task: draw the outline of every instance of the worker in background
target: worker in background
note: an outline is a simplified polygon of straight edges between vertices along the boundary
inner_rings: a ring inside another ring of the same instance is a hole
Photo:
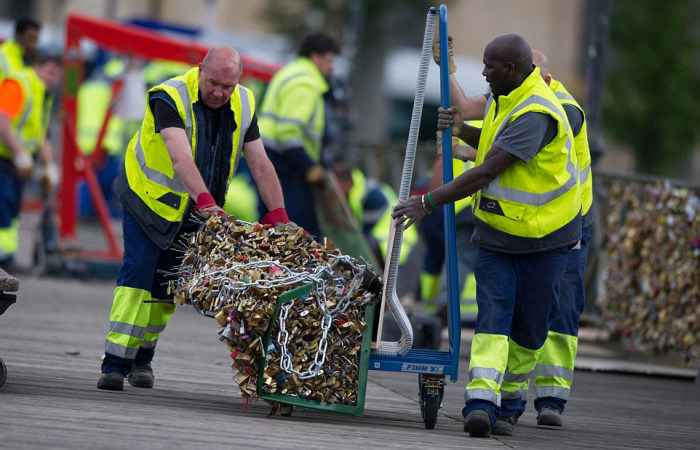
[[[577,351],[579,320],[584,308],[585,300],[584,274],[587,258],[587,250],[591,235],[590,228],[593,222],[592,205],[593,196],[590,154],[584,110],[560,82],[553,79],[549,71],[547,57],[542,52],[532,49],[533,63],[539,68],[542,78],[554,93],[564,110],[574,136],[573,142],[578,164],[582,211],[582,237],[579,245],[569,253],[559,299],[559,309],[539,358],[535,371],[535,386],[536,392],[535,407],[538,412],[537,425],[563,426],[561,415],[568,399],[573,379],[574,362]],[[488,96],[467,97],[452,74],[450,78],[452,103],[468,114],[467,118],[482,118]],[[506,382],[501,388],[503,397],[510,403],[517,406],[522,399],[522,405],[515,421],[525,408],[525,395],[528,385],[511,384]],[[493,430],[494,434],[508,434],[513,431],[508,421],[499,421]],[[456,67],[451,60],[449,69],[454,73]],[[452,42],[448,37],[448,44],[451,50]]]
[[[112,58],[104,66],[98,75],[82,83],[78,89],[77,98],[77,107],[76,142],[81,152],[86,156],[90,157],[95,153],[98,137],[109,108],[113,88],[112,84],[114,79],[123,75],[125,68],[124,60],[118,58]],[[123,160],[125,145],[128,139],[125,120],[113,110],[102,143],[102,158],[98,161],[94,161],[97,178],[102,194],[112,216],[117,218],[120,213],[120,208],[114,194],[114,184]],[[87,183],[81,182],[79,189],[79,212],[81,219],[95,219],[95,212]],[[123,88],[120,98],[126,94]],[[143,99],[143,92],[139,98]]]
[[[32,177],[34,170],[34,157],[41,165],[41,182],[48,192],[54,192],[58,182],[58,170],[54,160],[53,150],[46,135],[52,103],[51,94],[58,84],[61,76],[61,64],[58,58],[51,56],[45,56],[35,62],[34,66],[18,69],[6,74],[4,79],[0,82],[0,267],[7,270],[13,265],[18,243],[19,216],[24,182]]]
[[[428,249],[424,257],[423,271],[421,275],[421,299],[425,311],[438,316],[442,320],[443,326],[447,324],[448,287],[447,283],[445,259],[445,235],[443,206],[439,206],[434,213],[424,218],[421,228],[421,233]],[[469,242],[474,230],[474,224],[470,196],[455,202],[455,216],[458,286],[460,302],[460,315],[463,323],[474,323],[478,308],[476,302],[476,283],[474,275],[474,263],[476,256],[476,247]],[[476,151],[454,136],[452,140],[453,166],[453,179],[473,167]],[[429,190],[442,186],[442,157],[439,156],[433,164]],[[437,145],[438,155],[442,154],[442,144],[441,133],[437,132]],[[469,121],[472,126],[481,127],[481,121]]]
[[[274,166],[280,180],[290,218],[318,239],[321,234],[314,210],[311,185],[323,179],[324,170],[321,161],[322,138],[324,134],[325,120],[324,95],[329,89],[327,78],[331,75],[336,56],[341,51],[338,43],[325,33],[314,33],[304,38],[298,51],[298,58],[284,67],[274,75],[268,87],[260,109],[260,130],[268,155]],[[261,217],[267,211],[261,202]]]
[[[581,238],[581,202],[574,139],[563,109],[533,63],[530,46],[521,36],[512,34],[498,37],[485,46],[483,74],[492,89],[482,129],[466,125],[458,108],[438,109],[438,129],[451,128],[452,134],[477,149],[475,166],[449,183],[421,196],[412,196],[394,209],[393,216],[407,226],[433,212],[435,207],[473,194],[475,230],[471,240],[478,248],[475,270],[477,285],[478,316],[470,355],[469,380],[465,395],[464,430],[472,436],[489,436],[497,420],[508,423],[511,434],[521,403],[510,402],[501,386],[524,388],[533,371],[558,307],[559,288],[570,249],[578,244]]]
[[[15,25],[14,37],[5,41],[0,44],[0,80],[12,72],[27,67],[31,66],[37,54],[38,40],[40,29],[40,24],[32,19],[18,19]]]
[[[142,78],[149,89],[168,79],[175,77],[185,72],[191,68],[187,64],[180,62],[162,59],[154,59],[145,65],[142,70]]]
[[[252,223],[260,220],[258,215],[259,211],[259,203],[257,191],[255,187],[253,178],[244,157],[241,157],[237,171],[229,185],[225,203],[223,208],[229,214],[236,216],[236,218],[243,221]]]
[[[123,215],[124,255],[110,316],[110,330],[107,336],[101,376],[97,385],[99,389],[122,390],[125,376],[133,387],[150,388],[155,384],[151,363],[158,339],[176,308],[172,303],[145,303],[149,300],[173,298],[166,291],[168,276],[183,256],[170,245],[198,228],[200,221],[192,213],[196,213],[205,218],[215,214],[225,216],[222,206],[242,150],[246,158],[263,200],[270,211],[261,221],[265,224],[289,223],[279,182],[264,149],[258,130],[254,97],[239,81],[242,69],[241,58],[237,51],[229,47],[212,47],[200,64],[183,75],[166,81],[148,91],[146,112],[139,131],[130,142],[126,152],[124,166],[117,181],[117,193],[124,206]]]
[[[358,168],[350,169],[344,162],[336,162],[332,168],[355,219],[362,231],[377,260],[383,266],[386,259],[391,220],[391,206],[398,202],[398,197],[392,188],[387,184],[366,176]],[[417,229],[408,229],[403,235],[399,264],[404,263],[418,239]]]

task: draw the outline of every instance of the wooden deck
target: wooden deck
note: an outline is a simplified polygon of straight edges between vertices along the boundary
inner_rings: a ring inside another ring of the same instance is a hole
[[[216,323],[186,308],[178,310],[159,345],[154,365],[156,384],[152,390],[126,387],[123,393],[96,390],[114,283],[88,282],[66,279],[34,279],[21,277],[17,301],[0,318],[0,354],[8,367],[8,380],[0,392],[0,449],[122,449],[131,447],[152,449],[267,448],[306,449],[408,448],[625,449],[696,449],[700,447],[700,388],[686,372],[675,373],[675,378],[578,370],[563,429],[538,429],[532,407],[522,416],[513,437],[469,438],[462,430],[461,411],[467,364],[462,364],[459,382],[448,384],[443,407],[435,430],[424,430],[417,401],[417,377],[412,374],[370,372],[364,417],[309,411],[295,412],[292,418],[267,417],[270,407],[261,400],[244,412],[244,402],[236,394],[225,346],[216,339]],[[582,345],[581,358],[601,370],[616,360],[605,350]]]

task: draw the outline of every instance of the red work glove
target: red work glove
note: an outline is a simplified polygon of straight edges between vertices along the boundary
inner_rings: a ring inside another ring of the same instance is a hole
[[[287,215],[285,208],[279,208],[274,210],[270,211],[264,216],[262,220],[262,224],[268,224],[273,226],[279,223],[285,224],[291,222]]]
[[[263,217],[262,222],[263,225],[267,224],[270,225],[275,226],[279,224],[291,224],[291,228],[300,228],[295,223],[290,221],[284,208],[279,208],[269,212]],[[302,229],[305,235],[310,236],[310,235],[307,231]]]
[[[197,213],[205,219],[206,219],[215,214],[219,215],[223,217],[228,217],[227,213],[220,207],[216,203],[212,195],[208,192],[204,192],[199,194],[196,200],[196,204],[193,211]]]

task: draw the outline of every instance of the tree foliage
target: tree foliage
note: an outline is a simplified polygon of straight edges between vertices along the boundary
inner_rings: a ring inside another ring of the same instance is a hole
[[[606,80],[606,91],[603,109],[604,127],[615,138],[634,149],[638,171],[667,176],[681,159],[693,151],[700,137],[700,43],[697,19],[700,15],[700,0],[617,0],[613,4],[610,32],[610,63]]]
[[[350,10],[350,2],[362,1],[360,9],[362,13],[360,29],[362,33],[357,40],[373,43],[388,40],[395,42],[405,40],[418,34],[422,34],[426,14],[430,6],[435,6],[436,1],[419,2],[400,0],[385,0],[380,2],[373,0],[267,0],[266,6],[263,10],[261,18],[266,21],[274,32],[287,36],[293,42],[299,42],[306,33],[314,31],[324,31],[342,41],[348,25]]]
[[[341,39],[348,11],[347,2],[342,0],[268,0],[263,12],[262,17],[275,32],[289,37],[291,41],[297,43],[310,31],[324,31],[332,35],[337,39]]]

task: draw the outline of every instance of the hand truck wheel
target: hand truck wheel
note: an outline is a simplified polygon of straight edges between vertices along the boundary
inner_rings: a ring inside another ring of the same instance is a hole
[[[421,413],[426,429],[432,429],[436,426],[438,412],[442,404],[445,383],[444,376],[439,376],[423,374],[419,374],[419,396],[421,409]]]

